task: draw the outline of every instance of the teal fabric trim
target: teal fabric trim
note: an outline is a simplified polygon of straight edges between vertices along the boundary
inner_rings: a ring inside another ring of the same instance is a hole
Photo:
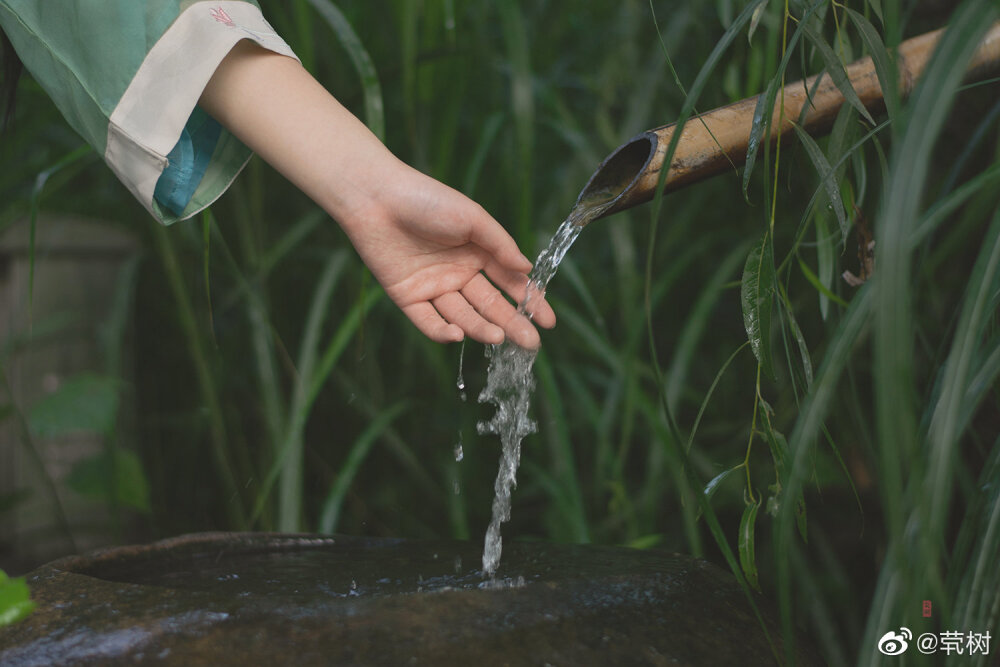
[[[153,196],[160,205],[179,216],[181,216],[193,197],[205,175],[219,139],[222,129],[219,124],[199,107],[195,107],[178,141],[168,155],[168,165],[157,181]]]

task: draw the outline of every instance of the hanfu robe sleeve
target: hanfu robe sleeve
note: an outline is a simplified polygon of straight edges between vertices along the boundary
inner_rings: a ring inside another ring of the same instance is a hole
[[[250,150],[197,106],[198,99],[219,64],[239,40],[248,39],[272,51],[295,58],[293,52],[264,19],[256,0],[0,0],[0,23],[31,76],[45,89],[72,127],[101,154],[114,172],[155,218],[166,224],[190,217],[213,202],[226,190],[250,158]]]

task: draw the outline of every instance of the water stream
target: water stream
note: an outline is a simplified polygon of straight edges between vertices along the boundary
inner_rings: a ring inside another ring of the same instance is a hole
[[[521,442],[525,436],[536,431],[538,425],[527,415],[535,382],[532,369],[538,350],[527,350],[507,340],[498,345],[486,345],[486,355],[489,361],[486,385],[477,399],[481,403],[495,404],[496,412],[492,418],[477,425],[479,434],[494,434],[500,437],[502,448],[499,471],[494,485],[495,495],[492,507],[492,518],[486,533],[482,563],[484,575],[494,578],[499,563],[502,549],[500,525],[510,519],[512,489],[516,486],[516,473],[520,462]],[[531,317],[531,300],[543,293],[569,248],[589,222],[600,216],[612,203],[613,195],[590,198],[578,203],[557,230],[548,247],[539,254],[529,278],[529,285],[524,299],[517,308],[520,313]]]

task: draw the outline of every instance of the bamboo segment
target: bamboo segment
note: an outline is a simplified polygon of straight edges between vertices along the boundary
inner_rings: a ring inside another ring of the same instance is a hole
[[[684,124],[663,189],[669,192],[743,164],[746,160],[753,117],[759,95],[693,117]],[[599,166],[578,198],[578,204],[590,199],[615,200],[600,218],[653,199],[668,146],[675,131],[675,124],[670,124],[642,133],[617,149]],[[811,135],[820,136],[829,130],[846,100],[829,75],[820,74],[788,85],[778,93],[772,118],[770,140],[789,133],[801,118],[801,127]],[[901,97],[908,95],[925,69],[944,28],[902,42],[897,50],[898,79]],[[882,111],[884,99],[872,59],[867,57],[845,67],[850,82],[862,104],[873,114]],[[969,78],[981,77],[1000,66],[1000,23],[996,23],[988,32],[967,68]]]

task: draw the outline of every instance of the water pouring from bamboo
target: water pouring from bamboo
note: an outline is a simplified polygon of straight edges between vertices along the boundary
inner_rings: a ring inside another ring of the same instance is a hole
[[[743,164],[747,157],[754,115],[760,96],[755,96],[693,117],[684,124],[667,174],[662,179],[664,191],[669,192]],[[597,214],[583,223],[627,209],[653,199],[661,179],[661,170],[677,125],[670,124],[641,133],[618,148],[600,165],[578,197],[577,208],[588,202],[610,202]],[[814,137],[830,130],[846,99],[830,76],[824,73],[785,86],[777,95],[770,126],[770,141],[792,132],[796,124]],[[925,69],[944,30],[940,29],[902,42],[896,54],[900,98],[908,95]],[[885,101],[872,58],[867,57],[846,66],[846,74],[861,104],[872,113],[881,112]],[[966,69],[968,78],[976,78],[1000,68],[1000,26],[999,22],[989,30]]]
[[[537,259],[529,279],[528,295],[518,308],[525,313],[532,294],[542,293],[570,246],[590,221],[650,200],[662,181],[667,192],[714,175],[746,161],[757,96],[694,117],[684,125],[667,174],[660,177],[675,130],[675,124],[644,132],[618,148],[600,166],[581,193],[574,208]],[[522,438],[535,431],[536,424],[526,416],[534,383],[532,369],[537,350],[524,350],[509,342],[487,348],[489,364],[487,384],[478,401],[493,403],[498,408],[493,418],[478,425],[479,432],[499,435],[503,452],[495,487],[492,519],[485,536],[482,572],[494,583],[502,549],[500,527],[510,516],[511,491],[515,485]],[[797,121],[805,131],[817,136],[830,128],[846,99],[830,76],[820,75],[786,86],[778,95],[771,126],[770,141],[793,130]],[[901,96],[909,93],[924,70],[943,31],[938,31],[902,42],[897,52],[899,91]],[[853,101],[874,113],[885,103],[875,67],[870,57],[846,67],[846,74],[859,100]],[[979,75],[1000,63],[1000,23],[991,29],[969,66],[970,75]]]

